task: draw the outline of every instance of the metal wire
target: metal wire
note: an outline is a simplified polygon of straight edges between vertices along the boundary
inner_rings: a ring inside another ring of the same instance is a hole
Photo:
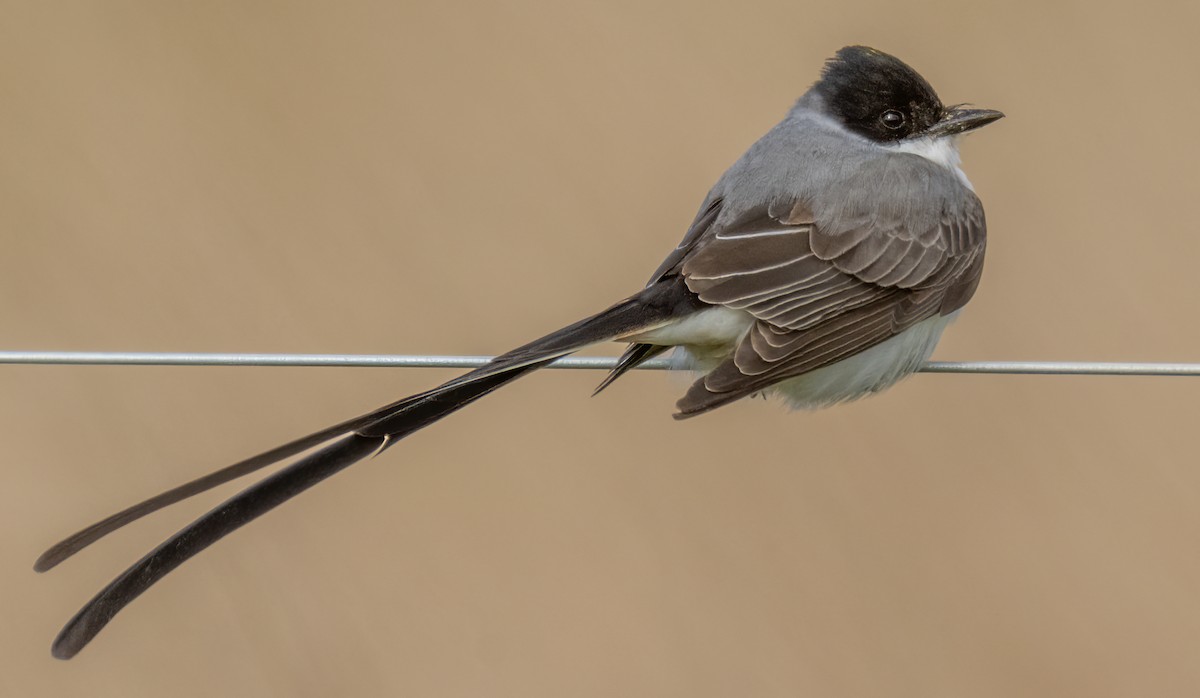
[[[475,368],[488,362],[492,357],[482,356],[298,354],[114,352],[0,351],[0,364],[59,365],[223,366],[362,367],[451,368]],[[1187,376],[1200,376],[1200,363],[1084,362],[1001,361],[957,362],[935,361],[927,363],[920,371],[930,373],[945,373],[1027,375]],[[550,364],[549,368],[607,370],[615,365],[616,359],[608,357],[567,357]],[[674,365],[668,358],[644,362],[639,368],[657,370],[671,369]]]

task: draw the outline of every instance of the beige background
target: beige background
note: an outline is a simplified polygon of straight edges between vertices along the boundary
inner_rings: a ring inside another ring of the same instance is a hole
[[[1200,681],[1200,468],[1195,453],[1200,385],[1189,379],[920,376],[879,398],[817,414],[793,414],[755,400],[682,424],[669,418],[679,384],[640,372],[591,400],[596,373],[543,372],[320,487],[206,552],[133,605],[72,663],[52,661],[48,644],[63,621],[127,563],[233,490],[156,515],[43,577],[29,567],[47,544],[127,503],[248,454],[450,377],[434,370],[30,367],[0,367],[0,695],[851,696],[1193,696]],[[947,101],[1001,108],[1010,117],[965,143],[966,168],[987,205],[992,237],[983,288],[937,352],[944,359],[1199,360],[1196,204],[1200,147],[1198,3],[694,2],[529,3],[46,2],[2,3],[0,57],[0,346],[13,349],[495,353],[598,309],[636,288],[681,235],[709,184],[812,83],[823,59],[846,43],[868,43],[897,54],[926,74]]]

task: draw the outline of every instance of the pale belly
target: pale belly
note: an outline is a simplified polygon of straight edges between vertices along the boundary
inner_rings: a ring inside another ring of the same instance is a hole
[[[948,316],[936,316],[920,322],[894,337],[851,357],[800,376],[777,383],[771,390],[794,409],[816,409],[859,398],[884,390],[919,369],[931,356],[944,329],[954,318],[956,314]]]
[[[767,394],[778,395],[793,409],[816,409],[859,398],[885,389],[916,371],[930,357],[944,329],[958,314],[948,316],[936,316],[920,322],[894,337],[851,357],[797,377],[784,380],[768,389]],[[680,347],[676,357],[677,367],[702,374],[711,370],[730,355],[753,322],[753,317],[744,311],[722,308],[713,308],[694,315],[678,323],[646,332],[627,340]]]

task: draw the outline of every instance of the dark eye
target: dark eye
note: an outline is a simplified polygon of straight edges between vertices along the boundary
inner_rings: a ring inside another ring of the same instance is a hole
[[[906,120],[904,114],[897,110],[887,110],[882,114],[880,118],[884,126],[890,129],[895,130],[899,129],[904,126]]]

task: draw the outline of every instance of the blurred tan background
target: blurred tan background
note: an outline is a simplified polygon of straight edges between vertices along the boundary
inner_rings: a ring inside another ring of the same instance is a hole
[[[636,373],[593,400],[597,372],[542,372],[325,484],[210,549],[136,602],[72,663],[52,661],[48,644],[63,622],[103,584],[165,536],[234,491],[231,487],[142,522],[42,577],[30,565],[49,543],[131,502],[236,459],[450,377],[438,370],[37,367],[0,366],[0,694],[8,696],[414,695],[433,696],[1184,696],[1200,685],[1200,469],[1195,450],[1200,384],[1188,379],[919,376],[882,397],[816,414],[787,414],[777,404],[749,401],[682,424],[669,417],[681,386],[657,373]],[[987,205],[992,238],[983,288],[938,350],[939,359],[1200,360],[1195,206],[1200,152],[1200,4],[869,2],[341,3],[3,2],[0,25],[0,348],[16,349],[494,354],[594,311],[638,287],[682,234],[710,183],[813,82],[823,60],[844,44],[866,43],[899,55],[927,76],[946,100],[1000,108],[1010,117],[965,141],[965,167]]]

